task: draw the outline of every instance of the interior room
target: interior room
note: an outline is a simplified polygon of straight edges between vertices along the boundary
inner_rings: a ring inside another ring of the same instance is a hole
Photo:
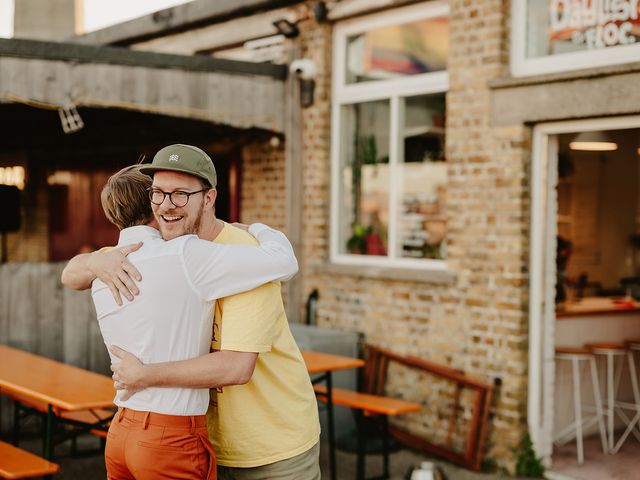
[[[632,478],[637,474],[637,456],[640,451],[640,398],[637,375],[640,358],[640,147],[640,129],[617,130],[573,133],[558,136],[556,283],[554,440],[553,470],[581,479]]]

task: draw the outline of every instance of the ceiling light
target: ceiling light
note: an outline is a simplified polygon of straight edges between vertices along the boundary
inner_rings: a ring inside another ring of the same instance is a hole
[[[74,133],[80,130],[84,127],[84,123],[78,111],[76,106],[73,104],[67,104],[58,110],[59,115],[62,127],[65,134],[69,134]]]
[[[12,167],[0,167],[0,185],[9,185],[18,187],[19,190],[23,190],[25,185],[25,171],[24,167],[20,166],[14,166]]]
[[[591,132],[580,132],[569,145],[570,150],[583,151],[595,151],[600,152],[617,150],[618,146],[616,143],[609,141],[609,139],[602,131],[595,131]]]

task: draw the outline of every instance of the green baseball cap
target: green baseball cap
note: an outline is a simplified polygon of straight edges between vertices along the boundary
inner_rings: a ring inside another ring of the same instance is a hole
[[[206,181],[214,188],[217,183],[217,178],[216,171],[211,158],[202,150],[194,146],[182,144],[175,144],[164,147],[156,153],[151,164],[145,165],[139,170],[144,174],[151,176],[158,171],[172,171],[184,173],[196,176]]]

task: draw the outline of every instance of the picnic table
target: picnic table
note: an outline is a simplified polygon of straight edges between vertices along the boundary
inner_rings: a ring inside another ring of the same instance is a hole
[[[44,457],[50,461],[53,456],[54,421],[74,421],[64,417],[71,412],[94,411],[112,408],[115,391],[112,378],[4,345],[0,345],[0,392],[17,400],[33,406],[43,404],[46,411],[46,425],[44,435]],[[84,425],[85,430],[105,430],[109,419],[96,412],[95,421]]]
[[[336,465],[335,434],[334,416],[333,407],[334,406],[332,394],[333,390],[332,372],[363,367],[365,364],[364,360],[344,356],[311,351],[301,351],[302,355],[308,371],[310,375],[318,375],[312,378],[312,383],[316,384],[320,382],[324,382],[326,386],[326,397],[328,425],[329,456],[331,475],[331,479],[336,480],[337,476]]]

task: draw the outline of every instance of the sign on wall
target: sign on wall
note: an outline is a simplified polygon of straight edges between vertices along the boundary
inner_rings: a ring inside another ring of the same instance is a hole
[[[514,74],[518,75],[553,72],[635,61],[640,58],[638,48],[640,44],[640,0],[514,0],[513,6],[512,57]]]
[[[552,52],[556,49],[562,50],[564,44],[571,43],[566,48],[587,49],[587,50],[632,44],[638,41],[636,35],[640,35],[640,25],[638,7],[639,0],[550,0],[548,5],[549,23],[547,42]]]

